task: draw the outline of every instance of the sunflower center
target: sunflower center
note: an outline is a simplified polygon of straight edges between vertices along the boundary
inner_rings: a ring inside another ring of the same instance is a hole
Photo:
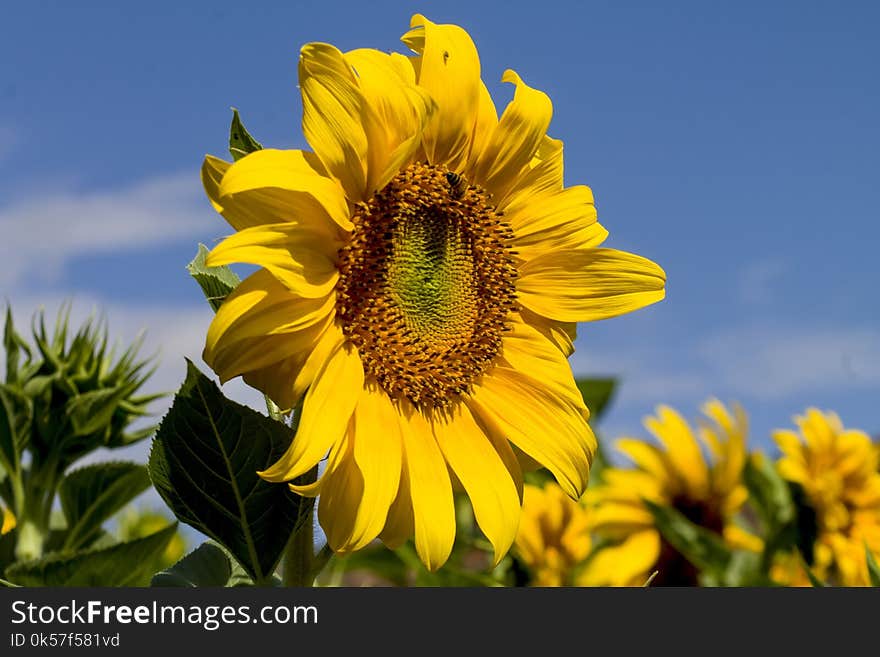
[[[345,335],[358,348],[367,376],[372,375],[392,398],[407,398],[417,405],[440,407],[453,403],[489,365],[499,351],[508,314],[517,308],[515,290],[516,270],[510,249],[511,229],[491,204],[488,192],[441,166],[415,163],[400,172],[368,202],[359,205],[352,219],[354,225],[351,240],[339,253],[340,280],[337,289],[337,312]]]

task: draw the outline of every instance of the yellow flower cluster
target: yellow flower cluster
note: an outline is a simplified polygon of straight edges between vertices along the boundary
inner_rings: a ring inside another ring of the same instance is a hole
[[[704,416],[695,429],[675,410],[663,405],[644,423],[657,442],[626,437],[615,442],[618,450],[632,462],[632,467],[606,467],[578,503],[567,499],[552,482],[542,488],[527,487],[515,553],[531,572],[533,585],[592,585],[639,586],[651,580],[651,585],[697,585],[703,582],[701,569],[665,538],[650,507],[654,505],[674,509],[693,524],[711,533],[727,549],[751,556],[759,564],[765,545],[743,474],[749,459],[761,460],[764,455],[747,451],[748,420],[742,408],[711,400],[702,407]],[[837,415],[812,409],[796,419],[800,434],[787,430],[774,433],[783,456],[771,466],[783,487],[789,485],[798,517],[816,520],[814,532],[802,531],[803,555],[796,550],[772,553],[766,569],[767,582],[782,585],[810,585],[810,574],[827,584],[849,586],[870,585],[865,546],[875,555],[880,554],[880,477],[877,448],[863,431],[845,429]]]

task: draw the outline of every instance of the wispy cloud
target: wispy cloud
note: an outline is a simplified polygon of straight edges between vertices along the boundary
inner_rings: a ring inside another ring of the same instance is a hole
[[[68,191],[37,198],[29,197],[0,207],[0,233],[3,237],[2,246],[3,267],[0,271],[0,286],[10,287],[29,276],[39,276],[52,280],[59,276],[71,258],[110,252],[145,248],[203,234],[217,219],[204,197],[197,179],[192,173],[155,177],[121,189],[95,192]]]
[[[835,390],[860,389],[880,385],[880,330],[856,327],[746,327],[713,336],[703,341],[697,349],[714,378],[742,394],[765,400],[781,399],[797,393]]]

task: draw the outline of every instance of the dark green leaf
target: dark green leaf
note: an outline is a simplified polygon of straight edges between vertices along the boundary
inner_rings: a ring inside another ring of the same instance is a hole
[[[3,388],[0,388],[0,465],[6,472],[11,473],[17,472],[19,468],[18,446],[15,408],[12,400]]]
[[[6,569],[5,578],[16,584],[23,586],[76,586],[85,587],[134,586],[143,585],[155,557],[165,549],[177,530],[177,522],[146,537],[114,545],[106,548],[86,550],[73,553],[52,553],[38,560],[16,563]]]
[[[187,266],[187,270],[200,286],[207,300],[215,312],[219,309],[224,300],[237,286],[240,282],[239,278],[228,266],[208,267],[205,263],[209,251],[205,245],[200,243],[195,257]]]
[[[269,484],[256,474],[277,461],[290,445],[291,429],[251,409],[226,399],[216,385],[187,360],[187,377],[155,436],[150,457],[149,469],[154,486],[179,519],[214,539],[230,551],[257,583],[265,582],[271,574],[296,524],[300,511],[310,508],[284,484]]]
[[[25,341],[15,330],[11,311],[11,307],[7,305],[4,333],[4,346],[6,354],[6,383],[15,383],[20,379],[19,372],[19,359],[22,351],[24,352],[27,362],[31,360],[32,354],[31,349]]]
[[[166,587],[192,587],[215,586],[228,586],[232,571],[232,565],[229,555],[221,548],[211,543],[205,542],[171,567],[154,575],[151,581],[151,586]]]
[[[86,545],[96,534],[103,522],[148,488],[151,482],[145,466],[127,462],[103,462],[86,466],[69,473],[62,482],[59,489],[60,502],[68,524],[64,545],[65,550],[77,549]]]
[[[610,378],[578,378],[575,382],[590,413],[590,419],[592,424],[599,420],[606,409],[613,396],[617,383],[616,379]]]
[[[236,161],[248,154],[257,150],[261,150],[264,147],[250,135],[241,122],[238,110],[232,107],[233,116],[230,128],[229,147],[230,154]]]
[[[652,514],[658,529],[664,538],[679,552],[701,571],[721,573],[728,567],[731,559],[731,551],[724,543],[721,537],[713,532],[695,524],[677,510],[671,507],[656,504],[648,500],[643,500]]]
[[[880,587],[880,568],[870,548],[866,542],[865,544],[865,548],[869,577],[872,587]]]

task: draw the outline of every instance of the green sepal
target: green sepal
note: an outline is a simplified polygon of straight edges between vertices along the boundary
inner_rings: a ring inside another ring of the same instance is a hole
[[[206,265],[206,260],[209,250],[205,245],[200,243],[196,255],[186,268],[190,275],[194,278],[201,288],[205,297],[215,312],[219,309],[225,299],[240,283],[240,279],[228,266],[210,267]]]
[[[242,124],[238,110],[232,107],[233,115],[230,128],[229,143],[229,151],[232,158],[236,161],[252,152],[263,149],[262,145],[252,137]]]

